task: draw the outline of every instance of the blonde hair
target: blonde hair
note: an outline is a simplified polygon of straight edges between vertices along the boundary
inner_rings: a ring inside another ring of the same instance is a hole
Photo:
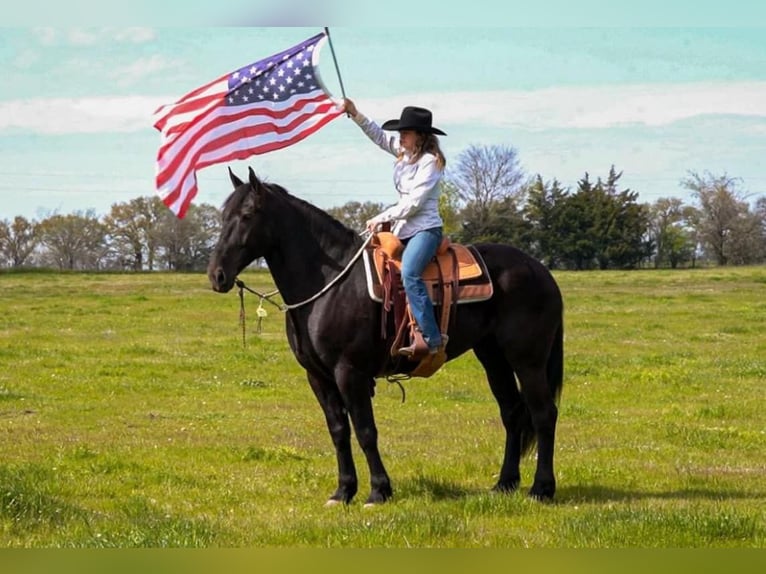
[[[417,131],[417,142],[410,161],[413,163],[417,162],[425,153],[429,153],[435,156],[437,165],[440,170],[444,170],[446,163],[446,159],[440,147],[438,138],[435,134]],[[403,152],[401,152],[398,157],[400,161],[403,157]]]

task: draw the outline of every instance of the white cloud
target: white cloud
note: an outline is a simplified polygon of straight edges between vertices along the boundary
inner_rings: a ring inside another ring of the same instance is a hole
[[[401,107],[412,103],[433,109],[435,124],[449,132],[463,126],[524,129],[529,130],[574,129],[600,129],[635,126],[664,126],[690,118],[708,115],[733,115],[766,117],[766,82],[741,82],[726,84],[690,84],[561,88],[531,91],[502,91],[471,93],[418,94],[382,100],[357,101],[359,108],[367,115],[380,121],[397,116]],[[0,131],[14,129],[40,133],[121,132],[145,129],[154,110],[160,105],[177,100],[177,95],[154,97],[142,96],[63,99],[35,99],[0,102]],[[158,57],[150,57],[121,70],[125,77],[134,79],[143,74],[169,68],[173,63]]]
[[[416,94],[389,99],[357,103],[366,114],[377,119],[390,116],[392,112],[406,105],[422,105],[433,110],[435,123],[442,126],[470,124],[500,127],[519,127],[532,130],[553,129],[597,129],[637,125],[660,126],[701,115],[746,115],[766,117],[766,82],[740,82],[727,84],[699,83],[660,85],[604,86],[555,88],[530,91],[501,91],[477,93]]]
[[[56,29],[51,27],[36,27],[38,28],[33,28],[33,32],[38,38],[41,44],[46,45],[52,45],[56,43],[58,37],[58,33]]]
[[[129,28],[120,29],[113,32],[114,39],[119,42],[134,43],[136,44],[148,42],[155,39],[156,35],[154,29],[150,28],[134,27]]]
[[[19,131],[46,134],[95,133],[112,132],[134,132],[151,127],[152,114],[159,106],[171,99],[137,96],[104,98],[46,99],[41,98],[0,102],[0,131]]]
[[[48,46],[52,45],[65,44],[77,46],[91,46],[99,44],[112,42],[121,43],[131,43],[136,44],[151,41],[156,37],[153,28],[135,27],[118,28],[112,27],[90,28],[76,28],[60,29],[48,27],[40,27],[33,30],[41,44]]]
[[[160,55],[155,54],[150,56],[139,59],[126,66],[120,67],[113,69],[111,73],[117,80],[120,85],[131,85],[142,79],[163,71],[177,69],[183,65],[178,61],[171,60]]]

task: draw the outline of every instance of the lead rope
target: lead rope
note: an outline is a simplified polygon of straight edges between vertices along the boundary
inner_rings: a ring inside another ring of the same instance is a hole
[[[317,299],[325,293],[347,273],[362,254],[371,240],[373,234],[369,233],[361,246],[346,266],[334,279],[318,292],[314,295],[300,302],[293,304],[279,304],[270,299],[279,292],[278,288],[271,292],[263,294],[247,286],[243,281],[238,278],[235,279],[235,283],[239,289],[240,305],[240,323],[242,328],[243,338],[243,348],[245,345],[245,319],[244,296],[243,290],[246,290],[260,297],[259,307],[256,312],[258,317],[257,332],[261,333],[261,325],[263,318],[267,316],[267,312],[263,307],[263,301],[265,300],[276,306],[283,312],[289,310],[298,308]]]
[[[268,293],[261,293],[247,286],[244,282],[239,279],[235,279],[235,283],[239,290],[240,307],[239,320],[242,330],[243,349],[246,347],[246,315],[244,301],[244,289],[256,295],[260,298],[259,305],[256,311],[257,319],[256,333],[261,333],[263,318],[267,316],[267,312],[263,307],[263,300],[267,301],[284,311],[284,306],[271,300],[272,297],[280,292],[277,289]]]

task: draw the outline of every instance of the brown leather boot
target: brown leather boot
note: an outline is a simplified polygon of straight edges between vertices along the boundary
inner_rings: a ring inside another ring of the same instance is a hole
[[[437,347],[430,347],[429,349],[429,353],[430,355],[434,355],[438,353],[440,350],[445,349],[448,342],[449,338],[446,334],[441,334],[441,344]]]

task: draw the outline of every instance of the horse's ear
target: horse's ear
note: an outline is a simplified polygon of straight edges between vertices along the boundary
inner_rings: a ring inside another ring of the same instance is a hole
[[[261,181],[257,177],[252,167],[248,167],[248,172],[249,182],[252,188],[257,191],[261,185]]]
[[[228,168],[230,179],[235,189],[242,185],[243,185],[243,181],[238,178],[233,172],[230,167]]]

